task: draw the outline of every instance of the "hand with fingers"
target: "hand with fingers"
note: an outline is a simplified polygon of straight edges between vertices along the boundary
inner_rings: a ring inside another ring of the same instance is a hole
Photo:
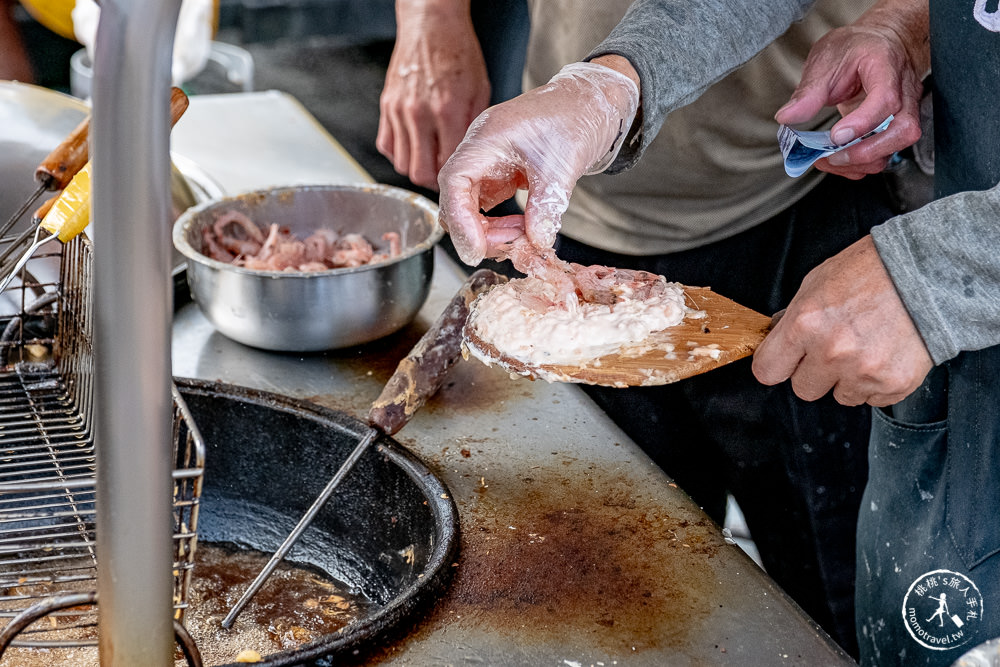
[[[801,81],[790,100],[774,117],[780,124],[791,125],[808,121],[825,106],[837,106],[843,117],[831,128],[831,138],[838,144],[844,144],[870,131],[891,114],[895,117],[888,130],[815,163],[818,169],[856,180],[883,170],[893,154],[913,144],[920,138],[919,105],[922,92],[921,78],[929,70],[928,3],[915,0],[881,0],[851,25],[830,31],[813,46],[805,64]]]
[[[574,63],[563,68],[547,84],[486,110],[474,121],[462,143],[442,169],[439,177],[440,193],[440,218],[462,260],[473,266],[500,253],[500,247],[524,235],[536,248],[552,247],[575,183],[583,174],[601,172],[615,157],[635,118],[639,102],[638,77],[627,60],[618,56],[603,56],[590,63]],[[480,213],[513,196],[520,188],[528,191],[524,215],[488,217]]]
[[[376,146],[380,153],[392,161],[395,170],[420,186],[436,190],[438,171],[461,140],[473,119],[489,105],[490,89],[484,57],[470,17],[469,0],[399,0],[396,7],[397,34],[380,99],[380,115]]]
[[[832,390],[834,397],[840,404],[884,406],[893,404],[915,391],[933,365],[929,352],[897,293],[869,235],[811,271],[771,332],[757,349],[753,361],[753,373],[761,383],[771,385],[790,379],[795,394],[805,400],[816,400]]]

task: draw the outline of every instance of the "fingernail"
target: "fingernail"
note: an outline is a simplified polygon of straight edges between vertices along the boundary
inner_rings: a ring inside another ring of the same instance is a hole
[[[849,128],[842,128],[835,131],[831,136],[835,144],[842,145],[852,141],[855,137],[855,133],[853,129]]]
[[[850,159],[848,155],[844,152],[838,152],[828,157],[828,163],[833,166],[845,166],[850,164]]]

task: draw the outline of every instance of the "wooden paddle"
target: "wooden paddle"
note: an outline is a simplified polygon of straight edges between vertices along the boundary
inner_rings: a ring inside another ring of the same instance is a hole
[[[495,364],[513,374],[551,381],[572,382],[617,387],[663,385],[708,371],[750,355],[770,330],[772,318],[742,306],[703,287],[684,287],[690,305],[706,313],[701,319],[686,318],[680,324],[655,333],[645,340],[622,348],[617,352],[575,366],[549,365],[532,366],[504,355],[493,343],[483,340],[467,325],[464,330],[464,350],[489,365]]]

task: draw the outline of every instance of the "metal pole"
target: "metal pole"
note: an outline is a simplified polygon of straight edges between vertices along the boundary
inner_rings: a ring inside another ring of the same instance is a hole
[[[97,528],[98,602],[101,666],[152,667],[173,665],[171,502],[171,429],[172,415],[170,350],[169,127],[168,108],[172,46],[181,0],[102,0],[94,63],[92,131],[94,272],[95,437],[97,461]]]

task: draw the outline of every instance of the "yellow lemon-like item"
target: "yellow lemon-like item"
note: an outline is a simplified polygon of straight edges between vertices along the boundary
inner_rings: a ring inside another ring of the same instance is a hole
[[[21,0],[21,4],[34,19],[47,28],[67,39],[75,41],[77,39],[74,32],[72,17],[72,13],[76,0]]]
[[[84,167],[74,177],[56,200],[39,225],[56,236],[64,243],[70,241],[85,229],[90,222],[91,168],[89,160]]]

